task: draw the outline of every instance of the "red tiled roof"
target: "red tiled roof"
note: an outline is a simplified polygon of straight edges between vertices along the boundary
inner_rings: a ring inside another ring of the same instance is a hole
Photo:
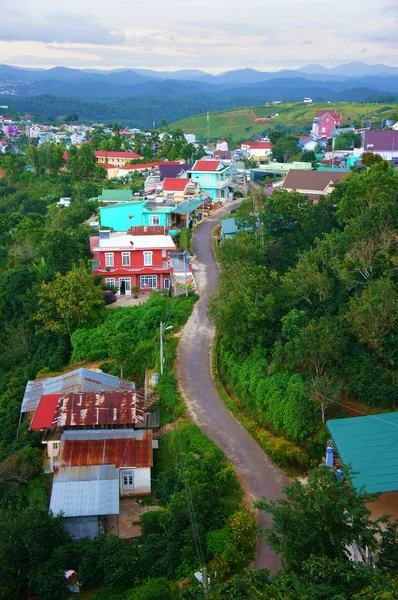
[[[217,171],[222,164],[220,161],[216,160],[198,160],[195,164],[192,170],[195,171]]]
[[[243,142],[242,145],[244,145],[248,146],[252,149],[272,149],[272,144],[269,142],[262,142],[246,141],[248,142]]]
[[[124,424],[133,424],[143,422],[143,392],[86,392],[82,393],[42,395],[30,426],[31,429],[42,429],[54,426],[62,427],[67,426],[117,425]]]
[[[6,171],[2,169],[0,169],[0,178],[2,178],[6,176]]]
[[[101,151],[95,151],[95,153],[96,157],[115,158],[123,158],[131,160],[134,159],[140,159],[144,158],[140,155],[134,152],[121,152]]]
[[[165,178],[163,182],[163,187],[164,191],[184,191],[189,183],[193,183],[190,179],[184,178]]]
[[[335,112],[332,110],[327,110],[319,109],[321,110],[317,110],[315,114],[315,117],[321,117],[327,114],[334,119],[338,121],[341,121],[342,117],[342,114],[339,114]]]
[[[152,430],[142,430],[143,435],[142,439],[132,438],[116,438],[88,440],[66,440],[62,442],[58,464],[59,467],[65,467],[112,464],[117,468],[128,467],[139,467],[143,468],[152,466]]]

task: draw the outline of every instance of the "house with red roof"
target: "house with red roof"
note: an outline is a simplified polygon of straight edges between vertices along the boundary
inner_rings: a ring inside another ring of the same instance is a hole
[[[4,139],[0,139],[0,151],[1,153],[5,153],[8,145],[6,141]]]
[[[199,185],[201,191],[206,199],[216,202],[228,199],[232,199],[233,192],[238,188],[231,179],[230,170],[230,166],[225,164],[219,160],[210,160],[200,159],[195,162],[192,168],[188,173],[188,176],[194,183]]]
[[[133,160],[142,159],[142,156],[134,152],[122,152],[100,151],[95,151],[96,160],[97,164],[107,164],[111,165],[115,167],[122,167],[126,165],[129,161]]]
[[[252,141],[245,141],[247,142],[242,142],[241,146],[241,150],[246,153],[249,158],[254,160],[262,158],[271,156],[272,152],[272,146],[271,142],[267,141],[262,141],[258,142]]]
[[[194,181],[189,178],[180,178],[166,177],[162,183],[164,196],[165,195],[169,196],[173,198],[176,203],[181,202],[189,197],[194,197],[199,195],[199,183]]]
[[[314,138],[319,138],[332,139],[332,130],[340,127],[342,119],[342,114],[339,114],[332,110],[325,109],[321,109],[316,111],[314,116],[312,128],[311,133]]]

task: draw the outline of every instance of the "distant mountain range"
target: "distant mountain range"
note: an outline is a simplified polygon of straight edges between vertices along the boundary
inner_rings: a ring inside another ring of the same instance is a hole
[[[108,120],[129,116],[128,123],[140,127],[146,127],[163,118],[173,121],[207,110],[219,110],[276,100],[289,101],[299,101],[308,95],[315,101],[351,101],[362,102],[381,96],[391,102],[398,98],[398,68],[381,65],[369,65],[353,62],[332,68],[311,64],[296,70],[281,70],[277,72],[260,71],[253,69],[236,69],[215,76],[199,70],[157,71],[146,69],[82,70],[59,67],[48,69],[27,69],[0,64],[0,91],[4,100],[16,109],[54,118],[63,116],[69,112],[77,112],[83,119]]]

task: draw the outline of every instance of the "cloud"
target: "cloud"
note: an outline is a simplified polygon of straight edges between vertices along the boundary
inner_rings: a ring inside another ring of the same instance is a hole
[[[313,41],[311,40],[306,40],[302,42],[302,45],[313,45]]]
[[[368,49],[366,48],[362,48],[361,53],[362,55],[368,52]]]
[[[80,43],[110,45],[117,45],[126,43],[126,35],[119,30],[115,30],[98,24],[95,17],[85,14],[59,13],[48,15],[42,18],[31,16],[26,13],[11,9],[2,9],[0,21],[0,41],[39,41],[45,43]]]

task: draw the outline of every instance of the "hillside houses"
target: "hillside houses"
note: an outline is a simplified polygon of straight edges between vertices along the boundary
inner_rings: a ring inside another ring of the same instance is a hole
[[[55,514],[63,513],[65,530],[75,539],[97,537],[105,522],[111,517],[117,518],[120,510],[119,499],[126,496],[143,496],[151,493],[151,469],[153,462],[153,429],[158,426],[158,414],[145,412],[145,390],[136,390],[134,383],[100,372],[84,369],[79,369],[56,377],[28,382],[21,410],[21,414],[27,414],[30,421],[30,429],[42,433],[42,442],[46,447],[45,472],[54,474],[51,493],[50,510]]]

